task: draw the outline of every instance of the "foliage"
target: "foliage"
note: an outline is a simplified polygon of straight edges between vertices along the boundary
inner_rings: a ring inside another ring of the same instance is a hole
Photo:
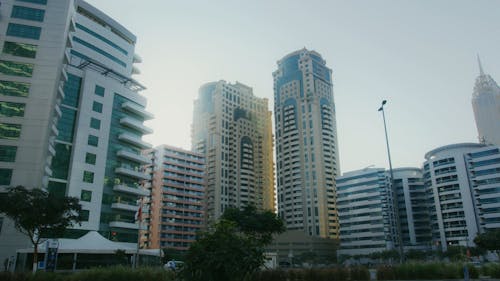
[[[252,205],[248,205],[241,210],[236,208],[228,208],[222,215],[221,219],[235,222],[240,231],[247,235],[259,240],[261,244],[265,245],[272,242],[272,235],[275,233],[280,233],[285,230],[283,221],[277,218],[275,213],[271,211],[264,211],[260,212]]]
[[[398,260],[399,258],[399,252],[396,250],[388,250],[384,251],[371,253],[368,257],[369,257],[373,259],[391,260]]]
[[[464,265],[459,263],[452,264],[438,263],[407,263],[402,265],[392,266],[381,266],[377,268],[377,280],[408,280],[453,279],[459,279],[463,278]],[[470,278],[478,278],[479,274],[478,270],[474,266],[468,265],[469,274]]]
[[[484,233],[477,235],[474,240],[474,243],[480,248],[491,251],[499,251],[500,249],[500,229],[495,229],[493,230],[489,230]]]
[[[97,268],[74,273],[54,273],[38,272],[32,275],[23,273],[0,273],[0,280],[5,281],[113,281],[117,280],[122,281],[136,281],[140,280],[157,281],[174,281],[175,279],[174,273],[160,269],[146,268],[142,268],[135,270],[127,267],[117,266],[118,267]]]
[[[405,253],[406,260],[424,260],[428,257],[428,253],[426,251],[414,250],[412,249]]]
[[[74,223],[78,223],[82,220],[80,214],[82,210],[78,199],[73,197],[60,198],[41,189],[36,188],[29,190],[22,186],[18,186],[13,188],[9,188],[7,192],[0,197],[0,213],[3,213],[13,221],[17,230],[28,236],[34,247],[34,256],[37,257],[37,249],[42,237],[44,233],[50,233],[53,235],[61,235],[65,229]],[[34,264],[38,261],[35,257]]]
[[[482,274],[483,274],[492,278],[496,278],[496,279],[500,278],[500,264],[496,263],[490,263],[485,265],[481,268]]]
[[[343,267],[332,268],[318,269],[314,268],[310,269],[294,269],[286,271],[278,270],[267,270],[255,273],[253,276],[252,281],[322,281],[345,281],[349,280],[354,281],[365,281],[370,279],[368,268],[362,267],[353,267],[349,268]]]
[[[284,230],[283,222],[273,213],[269,211],[259,212],[253,207],[247,207],[243,210],[233,209],[227,209],[220,220],[210,231],[199,234],[196,242],[192,244],[185,258],[185,267],[183,270],[183,274],[186,279],[190,281],[240,280],[249,280],[254,272],[264,263],[264,246],[272,241],[272,234],[280,232]]]

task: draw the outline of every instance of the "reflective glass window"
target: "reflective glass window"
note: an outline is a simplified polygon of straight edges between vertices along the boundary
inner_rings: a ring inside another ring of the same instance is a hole
[[[24,63],[1,60],[0,61],[0,73],[7,75],[19,76],[24,77],[31,77],[33,72],[33,69],[34,65],[29,63]]]
[[[6,35],[11,36],[38,40],[40,39],[41,31],[41,27],[32,26],[19,24],[11,23],[9,23]]]
[[[0,123],[0,139],[10,139],[12,140],[19,139],[21,132],[21,126],[20,124]]]
[[[99,130],[101,125],[101,121],[100,120],[95,118],[91,118],[90,126],[91,128]]]
[[[12,18],[16,18],[35,21],[43,22],[44,18],[45,12],[44,10],[26,7],[22,6],[18,6],[14,5],[12,11],[11,16]]]
[[[92,106],[93,111],[100,113],[102,113],[103,105],[104,104],[94,101],[93,104],[93,108]]]
[[[93,183],[94,179],[94,173],[89,171],[84,171],[83,176],[83,181],[89,183]]]
[[[17,42],[11,42],[5,41],[3,49],[3,53],[9,54],[11,55],[30,58],[34,58],[36,57],[37,45],[21,43]]]
[[[23,103],[18,103],[10,102],[0,101],[0,116],[3,117],[23,117],[25,112],[25,104]]]
[[[12,173],[13,170],[11,169],[0,169],[0,185],[10,185],[11,181]]]
[[[0,161],[3,162],[15,162],[17,150],[17,147],[15,146],[11,146],[1,145],[0,148]]]
[[[86,153],[85,163],[95,165],[96,163],[96,154],[90,153]]]
[[[30,84],[28,83],[19,82],[7,81],[0,80],[0,94],[7,96],[28,97],[29,94]]]

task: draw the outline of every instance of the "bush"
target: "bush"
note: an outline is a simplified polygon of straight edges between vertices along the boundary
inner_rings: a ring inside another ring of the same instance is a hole
[[[382,266],[377,269],[377,280],[418,280],[447,279],[460,279],[464,277],[464,265],[462,264],[427,263],[410,263],[406,264],[393,266]],[[473,265],[467,265],[470,278],[478,278],[479,272]]]
[[[361,281],[365,281],[370,280],[370,274],[367,268],[365,267],[355,266],[357,267],[351,267],[349,273],[350,271],[350,280]]]
[[[481,268],[482,274],[483,274],[492,278],[500,278],[500,264],[488,263],[490,264],[487,264]]]

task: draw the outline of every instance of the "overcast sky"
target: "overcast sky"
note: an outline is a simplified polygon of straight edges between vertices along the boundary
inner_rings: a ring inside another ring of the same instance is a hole
[[[149,99],[147,109],[155,115],[155,119],[146,123],[156,131],[144,139],[156,145],[167,144],[189,149],[193,102],[201,84],[222,79],[231,82],[238,81],[252,87],[256,96],[269,98],[272,111],[273,89],[272,73],[276,68],[276,62],[288,53],[304,47],[319,52],[333,71],[341,170],[345,172],[370,166],[388,167],[383,128],[382,116],[377,110],[382,100],[387,99],[386,113],[392,157],[394,167],[413,166],[420,167],[426,152],[439,146],[461,142],[476,142],[477,134],[471,104],[472,89],[478,73],[476,54],[480,54],[485,71],[500,83],[500,1],[422,0],[418,1],[394,0],[381,1],[271,0],[178,1],[160,0],[87,0],[137,35],[136,51],[144,60],[139,66],[143,74],[134,77],[149,88],[142,93]]]

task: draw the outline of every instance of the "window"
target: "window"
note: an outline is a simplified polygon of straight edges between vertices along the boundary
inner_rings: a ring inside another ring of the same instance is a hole
[[[0,117],[23,117],[24,115],[25,109],[25,105],[24,103],[20,103],[8,102],[0,101]]]
[[[16,18],[35,21],[43,22],[44,18],[45,12],[44,10],[26,7],[22,6],[18,6],[14,5],[12,11],[11,16],[12,18]]]
[[[49,181],[48,186],[48,190],[50,194],[56,196],[54,197],[63,198],[66,196],[66,184],[62,182]]]
[[[8,61],[0,60],[0,73],[7,75],[19,76],[24,77],[31,77],[33,72],[33,66],[35,65],[28,63],[23,63]]]
[[[16,155],[17,151],[17,147],[15,146],[9,146],[1,145],[0,148],[0,161],[3,162],[15,162]]]
[[[0,185],[10,185],[11,181],[12,173],[12,169],[0,169]]]
[[[100,128],[101,122],[100,120],[95,118],[91,118],[90,125],[91,128],[99,130]]]
[[[82,221],[84,221],[84,222],[89,220],[89,210],[82,210],[80,214]]]
[[[94,46],[94,45],[87,42],[75,36],[73,36],[74,43],[75,42],[76,42],[92,50],[106,57],[111,60],[124,67],[126,67],[126,63],[112,55],[106,52],[101,49]]]
[[[0,123],[0,139],[10,139],[12,140],[19,139],[21,131],[21,126],[20,124]]]
[[[125,55],[128,55],[128,52],[111,41],[97,33],[86,27],[78,23],[76,23],[76,28],[77,28],[84,31],[89,34],[101,40],[107,44],[111,46],[119,51]]]
[[[93,104],[93,111],[100,113],[102,113],[103,105],[104,104],[94,101]]]
[[[16,0],[18,1],[32,3],[45,5],[47,4],[47,0]]]
[[[96,85],[95,88],[95,94],[99,96],[104,97],[105,91],[106,90],[102,87],[98,85]]]
[[[86,153],[85,163],[95,165],[96,163],[96,154],[90,153]]]
[[[0,217],[0,233],[1,235],[1,231],[3,223],[3,217]]]
[[[94,173],[89,171],[84,171],[83,176],[83,181],[89,183],[93,183],[94,179]]]
[[[30,58],[34,58],[36,57],[37,45],[28,44],[15,42],[11,42],[5,41],[3,49],[3,53],[9,54],[11,55]]]
[[[81,192],[81,198],[80,198],[81,200],[86,202],[90,202],[92,197],[92,193],[91,191],[83,190]]]
[[[94,146],[97,147],[98,145],[98,137],[93,135],[89,135],[88,138],[88,145]]]
[[[41,29],[40,27],[18,24],[13,23],[9,23],[7,30],[7,34],[5,35],[12,36],[38,40],[40,39]]]
[[[29,93],[30,85],[29,83],[16,82],[8,81],[1,81],[0,79],[0,94],[7,96],[28,97]]]

